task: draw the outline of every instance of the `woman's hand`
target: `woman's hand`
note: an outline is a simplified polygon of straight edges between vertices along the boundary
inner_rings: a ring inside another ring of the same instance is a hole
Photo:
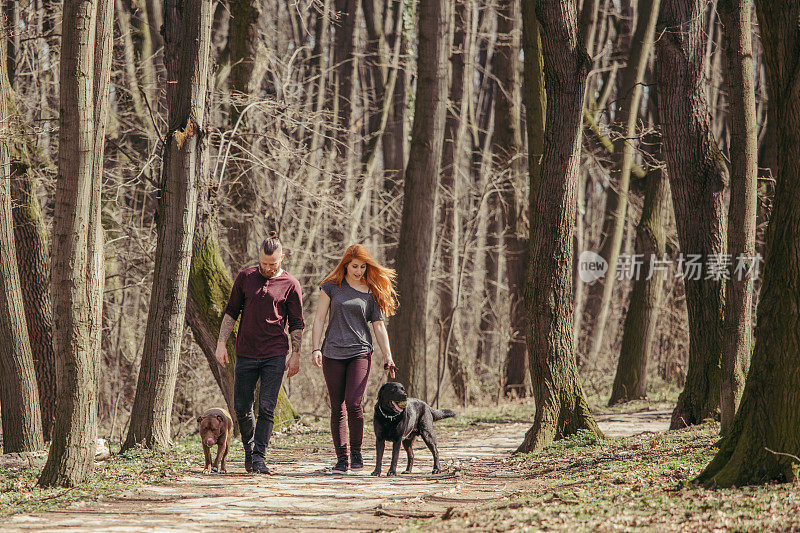
[[[323,367],[322,366],[322,354],[321,350],[315,350],[312,354],[312,358],[313,364],[319,368]]]
[[[384,369],[387,374],[387,379],[394,379],[396,375],[397,368],[390,354],[385,359]]]

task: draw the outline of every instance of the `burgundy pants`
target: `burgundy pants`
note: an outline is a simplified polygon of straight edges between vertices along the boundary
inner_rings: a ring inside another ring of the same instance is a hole
[[[330,422],[333,441],[338,459],[347,458],[347,430],[345,424],[345,413],[342,406],[346,407],[351,450],[360,451],[362,446],[364,422],[362,402],[371,366],[371,354],[339,360],[323,357],[323,371],[329,394],[331,406],[331,417]]]

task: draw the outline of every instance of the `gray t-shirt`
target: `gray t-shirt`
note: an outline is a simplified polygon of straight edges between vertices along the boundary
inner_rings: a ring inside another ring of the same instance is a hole
[[[329,281],[322,284],[321,289],[330,297],[329,320],[322,348],[324,356],[333,359],[345,359],[361,355],[371,354],[373,350],[372,338],[367,322],[384,321],[384,315],[380,307],[371,293],[364,293],[353,288],[343,279],[341,284],[337,285]]]

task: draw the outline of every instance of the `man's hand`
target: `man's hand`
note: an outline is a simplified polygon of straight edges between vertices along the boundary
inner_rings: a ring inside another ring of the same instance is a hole
[[[287,377],[290,378],[297,374],[299,372],[300,364],[300,357],[299,352],[293,352],[289,358],[287,359],[286,366]]]
[[[224,367],[228,363],[229,359],[226,345],[223,343],[218,344],[215,352],[215,356],[218,362]]]
[[[322,359],[323,355],[321,350],[315,350],[312,354],[312,358],[313,364],[319,368],[323,367],[322,366]]]

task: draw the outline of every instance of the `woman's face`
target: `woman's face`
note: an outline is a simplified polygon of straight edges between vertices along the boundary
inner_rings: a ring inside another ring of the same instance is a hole
[[[354,259],[346,266],[348,277],[354,280],[359,280],[363,279],[367,267],[366,263],[357,259]]]

